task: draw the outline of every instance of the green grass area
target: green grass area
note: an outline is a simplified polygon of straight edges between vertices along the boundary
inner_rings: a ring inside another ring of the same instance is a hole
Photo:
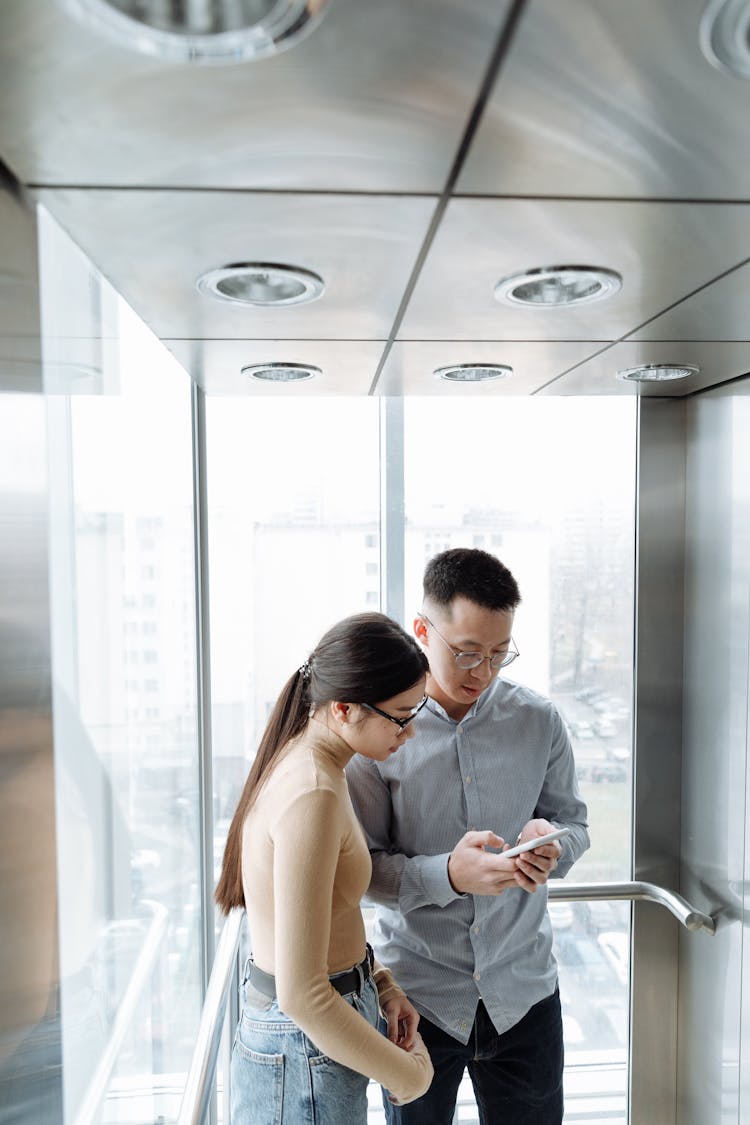
[[[571,881],[584,882],[626,880],[630,879],[631,787],[628,781],[590,782],[580,781],[581,795],[588,805],[591,847],[577,863],[568,877]]]

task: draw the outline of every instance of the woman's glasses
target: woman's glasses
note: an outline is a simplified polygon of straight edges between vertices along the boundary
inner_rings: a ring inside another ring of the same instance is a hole
[[[398,718],[391,715],[374,705],[363,703],[359,705],[387,719],[396,725],[402,730],[415,719],[418,714],[425,705],[429,697],[425,694],[423,698],[407,717],[403,718]]]

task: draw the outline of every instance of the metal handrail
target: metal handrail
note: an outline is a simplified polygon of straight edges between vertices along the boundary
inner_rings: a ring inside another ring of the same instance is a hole
[[[212,1093],[231,976],[236,959],[244,913],[243,908],[236,908],[230,912],[221,932],[207,989],[196,1040],[178,1117],[176,1125],[203,1125],[207,1112]]]
[[[135,963],[126,989],[118,1008],[110,1034],[74,1119],[74,1125],[89,1125],[99,1119],[99,1110],[106,1095],[109,1082],[118,1058],[119,1051],[146,983],[152,970],[167,929],[168,911],[162,904],[145,899],[142,904],[151,910],[152,919]]]
[[[236,959],[244,910],[239,908],[230,912],[221,933],[209,982],[180,1110],[176,1125],[204,1125],[212,1092],[228,995],[228,986]],[[715,922],[711,916],[694,909],[679,895],[654,884],[640,881],[616,883],[575,884],[555,880],[548,884],[549,899],[559,901],[577,901],[589,899],[620,900],[648,900],[664,905],[689,931],[702,930],[714,934]]]
[[[652,901],[664,906],[690,931],[703,930],[711,934],[715,933],[716,925],[713,917],[695,909],[680,895],[652,883],[640,881],[613,883],[569,883],[554,880],[548,884],[549,898],[556,901],[580,901],[589,899],[604,900],[633,900]]]

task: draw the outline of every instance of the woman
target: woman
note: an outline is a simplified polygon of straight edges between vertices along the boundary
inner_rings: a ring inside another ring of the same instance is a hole
[[[246,966],[244,1007],[232,1052],[232,1125],[359,1125],[367,1120],[367,1078],[379,1081],[402,1104],[423,1095],[432,1078],[432,1065],[417,1030],[418,1014],[388,972],[371,959],[359,903],[370,882],[371,864],[366,842],[350,802],[343,769],[355,752],[382,762],[412,736],[410,724],[424,704],[427,661],[418,645],[391,618],[373,613],[349,617],[332,628],[284,686],[265,731],[229,831],[216,898],[223,911],[245,904],[254,954]],[[376,1030],[379,1007],[388,1021],[388,1039]]]

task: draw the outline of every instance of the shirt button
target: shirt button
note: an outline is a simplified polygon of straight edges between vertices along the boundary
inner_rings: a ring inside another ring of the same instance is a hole
[[[474,976],[475,981],[479,981],[481,976],[482,975],[478,972],[476,972],[475,971]]]
[[[465,1031],[467,1028],[467,1024],[463,1021],[459,1026],[460,1031]]]
[[[474,926],[473,929],[474,934],[478,934],[480,929],[479,926]]]
[[[471,783],[472,777],[471,779],[471,775],[467,775],[465,778],[465,781],[467,785]]]

